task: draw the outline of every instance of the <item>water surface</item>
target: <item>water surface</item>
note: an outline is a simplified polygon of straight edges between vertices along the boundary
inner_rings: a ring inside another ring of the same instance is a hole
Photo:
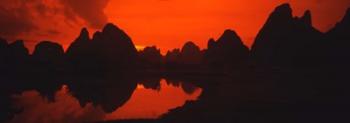
[[[167,113],[169,109],[180,107],[184,105],[186,101],[193,101],[198,99],[202,92],[201,88],[197,87],[192,84],[183,82],[173,82],[162,79],[156,83],[146,82],[139,82],[127,101],[113,111],[110,112],[106,111],[102,103],[99,104],[95,102],[103,102],[103,99],[92,102],[83,103],[76,97],[77,93],[70,89],[69,85],[63,85],[54,95],[54,99],[52,100],[44,96],[36,90],[29,90],[12,96],[14,107],[20,110],[11,121],[13,123],[33,123],[48,122],[52,123],[65,122],[73,123],[102,121],[126,119],[154,119],[159,118],[162,114]],[[110,93],[108,98],[119,99],[118,94]],[[88,93],[94,93],[93,89]],[[105,94],[100,96],[106,96]],[[119,101],[114,103],[120,103]]]

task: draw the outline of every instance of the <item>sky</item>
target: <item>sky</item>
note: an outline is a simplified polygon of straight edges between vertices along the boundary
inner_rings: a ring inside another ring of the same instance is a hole
[[[350,7],[350,0],[0,0],[0,37],[4,38],[11,42],[18,39],[24,40],[28,48],[32,51],[34,47],[38,42],[46,40],[58,42],[67,48],[70,44],[79,34],[81,28],[87,27],[92,35],[95,31],[101,30],[106,23],[113,23],[125,31],[130,36],[137,47],[142,47],[154,45],[161,49],[162,53],[175,48],[180,48],[186,41],[193,41],[202,48],[206,48],[207,42],[210,38],[217,39],[227,28],[236,31],[247,46],[251,46],[258,32],[265,22],[269,15],[274,9],[277,6],[284,3],[290,3],[292,7],[294,16],[301,16],[307,10],[311,10],[313,19],[313,26],[323,32],[325,32],[334,26],[344,16],[346,9]]]

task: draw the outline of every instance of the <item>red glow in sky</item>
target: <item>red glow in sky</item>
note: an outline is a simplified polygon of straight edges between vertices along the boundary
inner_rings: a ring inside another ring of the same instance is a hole
[[[303,14],[305,10],[310,9],[313,17],[313,25],[318,29],[324,32],[334,26],[336,22],[342,18],[350,4],[350,0],[270,0],[266,1],[258,0],[167,0],[69,0],[33,0],[29,1],[15,0],[2,0],[0,3],[0,16],[4,19],[0,20],[1,31],[0,36],[4,37],[12,41],[16,39],[24,39],[31,50],[36,43],[42,40],[50,40],[61,43],[65,48],[75,39],[80,31],[81,27],[88,27],[91,33],[103,27],[104,23],[111,22],[117,25],[129,34],[136,45],[141,46],[156,45],[161,48],[163,53],[167,50],[181,47],[185,42],[190,40],[196,43],[202,48],[206,48],[208,38],[217,38],[222,34],[225,29],[231,29],[236,31],[241,37],[246,45],[250,46],[259,30],[275,7],[283,3],[288,2],[292,5],[294,16],[299,16]]]

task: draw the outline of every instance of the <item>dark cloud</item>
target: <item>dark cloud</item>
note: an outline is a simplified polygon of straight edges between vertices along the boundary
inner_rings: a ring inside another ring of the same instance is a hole
[[[101,28],[107,21],[107,17],[104,13],[104,8],[108,5],[109,0],[0,0],[0,36],[3,37],[13,39],[20,35],[22,36],[31,34],[32,36],[36,32],[50,30],[48,33],[57,34],[60,32],[56,29],[59,23],[65,23],[68,27],[74,25],[85,26],[83,25],[89,26],[93,28]],[[85,24],[80,23],[84,22]]]
[[[61,0],[61,2],[66,8],[70,10],[78,16],[87,21],[89,25],[90,26],[94,28],[101,28],[107,21],[107,17],[104,12],[104,9],[107,5],[109,1],[110,0]],[[66,14],[71,14],[70,12],[66,12]],[[75,18],[73,17],[70,15],[71,18]]]
[[[0,23],[0,35],[10,36],[14,36],[20,34],[20,33],[30,31],[37,28],[33,21],[32,23],[31,16],[31,14],[28,10],[27,12],[28,9],[26,5],[21,3],[11,4],[3,4],[4,1],[0,2],[0,18],[1,16]]]
[[[49,34],[60,34],[60,32],[56,30],[50,29],[46,31],[48,35]]]

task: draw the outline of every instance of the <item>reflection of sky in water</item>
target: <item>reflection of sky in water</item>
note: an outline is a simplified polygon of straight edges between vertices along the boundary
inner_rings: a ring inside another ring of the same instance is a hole
[[[196,89],[192,94],[188,94],[181,88],[170,85],[169,85],[164,81],[166,80],[161,80],[160,86],[161,86],[159,91],[147,89],[142,86],[143,85],[138,85],[137,89],[132,93],[131,99],[127,102],[120,108],[114,112],[110,114],[106,115],[106,119],[124,119],[147,118],[156,118],[162,114],[166,113],[169,109],[176,108],[176,107],[184,105],[185,101],[188,100],[196,100],[199,95],[200,95],[201,91],[201,89]]]
[[[105,120],[128,119],[156,118],[165,113],[169,110],[183,105],[187,100],[196,100],[201,93],[203,91],[199,88],[194,89],[193,92],[189,93],[185,90],[191,85],[184,86],[184,84],[180,84],[180,86],[175,86],[162,79],[160,83],[160,90],[154,90],[145,88],[143,85],[139,84],[129,100],[124,105],[113,112],[108,114],[104,112],[100,106],[94,106],[90,103],[83,107],[81,107],[78,100],[70,94],[67,86],[63,86],[55,95],[55,102],[49,101],[41,96],[37,91],[28,91],[24,92],[20,95],[15,95],[13,96],[15,108],[23,109],[21,113],[17,114],[11,122],[16,123],[74,123],[91,122]]]

